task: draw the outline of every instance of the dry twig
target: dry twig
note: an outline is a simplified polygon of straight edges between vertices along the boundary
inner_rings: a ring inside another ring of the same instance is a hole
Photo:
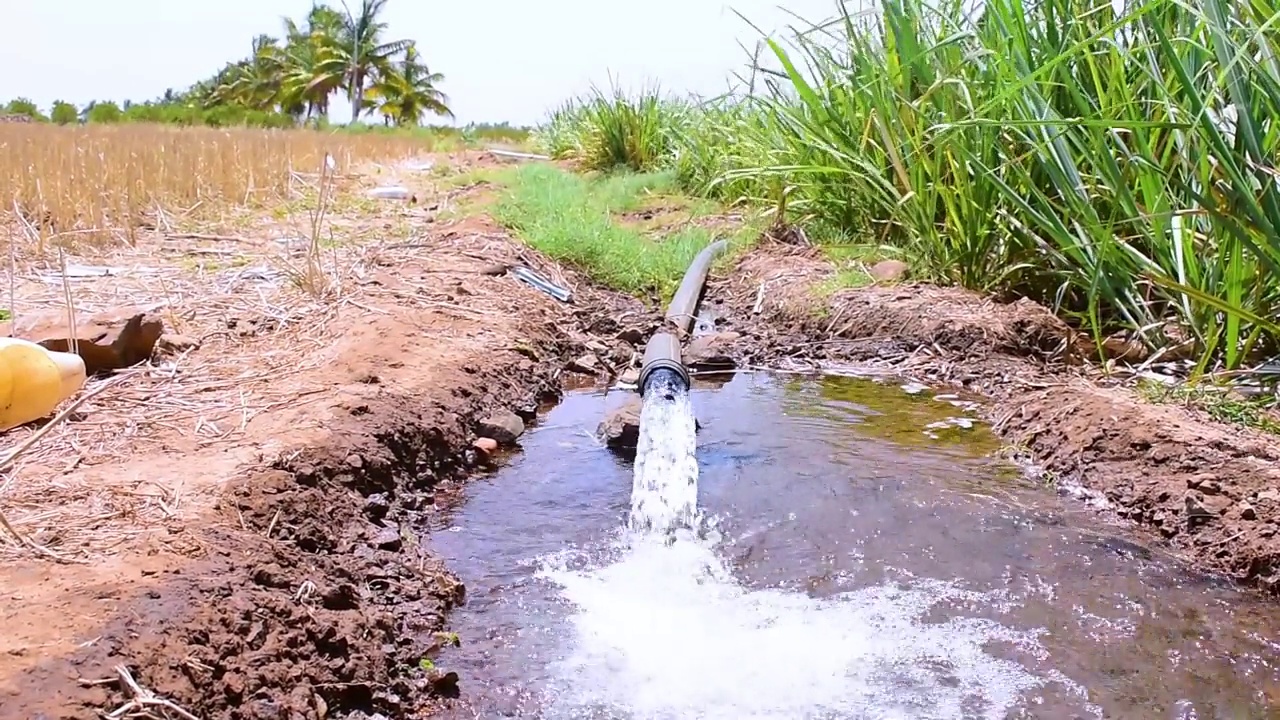
[[[133,696],[118,708],[102,716],[108,720],[123,720],[127,718],[142,718],[154,720],[171,720],[176,717],[185,720],[200,720],[199,717],[182,708],[172,701],[159,696],[139,684],[125,665],[119,665],[115,668],[121,690],[129,693]]]

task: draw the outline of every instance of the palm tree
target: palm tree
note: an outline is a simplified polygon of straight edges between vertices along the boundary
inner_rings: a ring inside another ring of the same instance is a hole
[[[336,51],[337,39],[343,26],[342,14],[324,5],[315,5],[307,16],[305,27],[300,27],[291,19],[285,17],[286,59],[282,80],[282,93],[305,105],[305,119],[310,120],[313,115],[318,119],[327,115],[330,96],[342,86],[346,66],[341,54]]]
[[[352,122],[357,122],[363,109],[367,80],[377,82],[385,72],[392,57],[405,51],[413,42],[406,39],[382,43],[382,35],[386,29],[386,23],[378,20],[388,0],[361,0],[359,13],[353,14],[344,1],[343,6],[346,12],[336,48],[345,65],[344,80],[346,81],[348,96],[352,103]]]
[[[429,113],[453,118],[453,114],[447,105],[448,97],[435,86],[445,80],[441,73],[432,73],[424,63],[420,62],[415,45],[411,44],[405,49],[403,58],[384,71],[377,82],[368,91],[369,98],[374,100],[376,109],[389,121],[401,126],[419,124],[424,114]]]
[[[390,121],[403,125],[418,123],[428,113],[452,116],[446,96],[437,89],[444,77],[427,69],[411,40],[384,41],[387,24],[380,19],[388,0],[361,0],[355,12],[343,2],[342,11],[321,2],[314,5],[302,23],[284,17],[282,40],[265,35],[255,38],[250,56],[228,64],[212,77],[198,83],[174,98],[209,110],[225,104],[255,110],[286,113],[303,122],[327,115],[330,96],[344,88],[352,104],[352,123],[359,120],[369,102]]]

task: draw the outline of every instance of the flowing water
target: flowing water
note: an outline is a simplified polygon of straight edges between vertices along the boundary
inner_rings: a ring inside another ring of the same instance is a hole
[[[472,483],[467,500],[430,539],[468,585],[468,602],[450,618],[463,646],[438,657],[437,664],[462,675],[463,698],[452,717],[629,720],[833,720],[1063,718],[1280,718],[1280,672],[1274,638],[1280,617],[1268,604],[1186,572],[1095,519],[1095,513],[987,458],[998,445],[946,396],[909,396],[894,386],[841,378],[801,379],[741,374],[721,388],[648,393],[636,462],[616,457],[590,437],[608,402],[599,392],[572,393],[521,440],[526,450],[493,477]],[[694,439],[694,411],[703,426]]]

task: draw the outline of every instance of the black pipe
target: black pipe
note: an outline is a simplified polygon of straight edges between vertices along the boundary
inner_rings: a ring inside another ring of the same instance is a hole
[[[694,258],[686,272],[668,308],[665,319],[677,328],[682,339],[689,334],[690,328],[696,319],[696,312],[712,261],[726,248],[727,240],[718,240],[706,247]]]
[[[682,385],[682,389],[687,390],[691,384],[690,376],[682,361],[679,338],[688,335],[690,326],[694,322],[698,305],[712,261],[726,248],[726,240],[718,240],[705,248],[695,257],[686,272],[669,306],[665,317],[667,324],[673,326],[675,333],[663,331],[654,334],[646,345],[637,386],[638,391],[643,397],[656,370],[664,370],[673,375]]]
[[[674,381],[681,383],[682,388],[687,390],[691,385],[690,375],[682,363],[679,341],[671,333],[659,332],[652,337],[646,346],[642,362],[642,366],[637,385],[641,396],[647,394],[648,387],[655,376],[656,371],[662,370],[674,375]]]

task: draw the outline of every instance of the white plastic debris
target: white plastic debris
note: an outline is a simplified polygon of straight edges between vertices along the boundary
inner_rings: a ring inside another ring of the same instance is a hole
[[[385,186],[371,189],[368,194],[371,197],[379,199],[396,200],[407,200],[411,195],[410,191],[406,188],[401,186]]]

